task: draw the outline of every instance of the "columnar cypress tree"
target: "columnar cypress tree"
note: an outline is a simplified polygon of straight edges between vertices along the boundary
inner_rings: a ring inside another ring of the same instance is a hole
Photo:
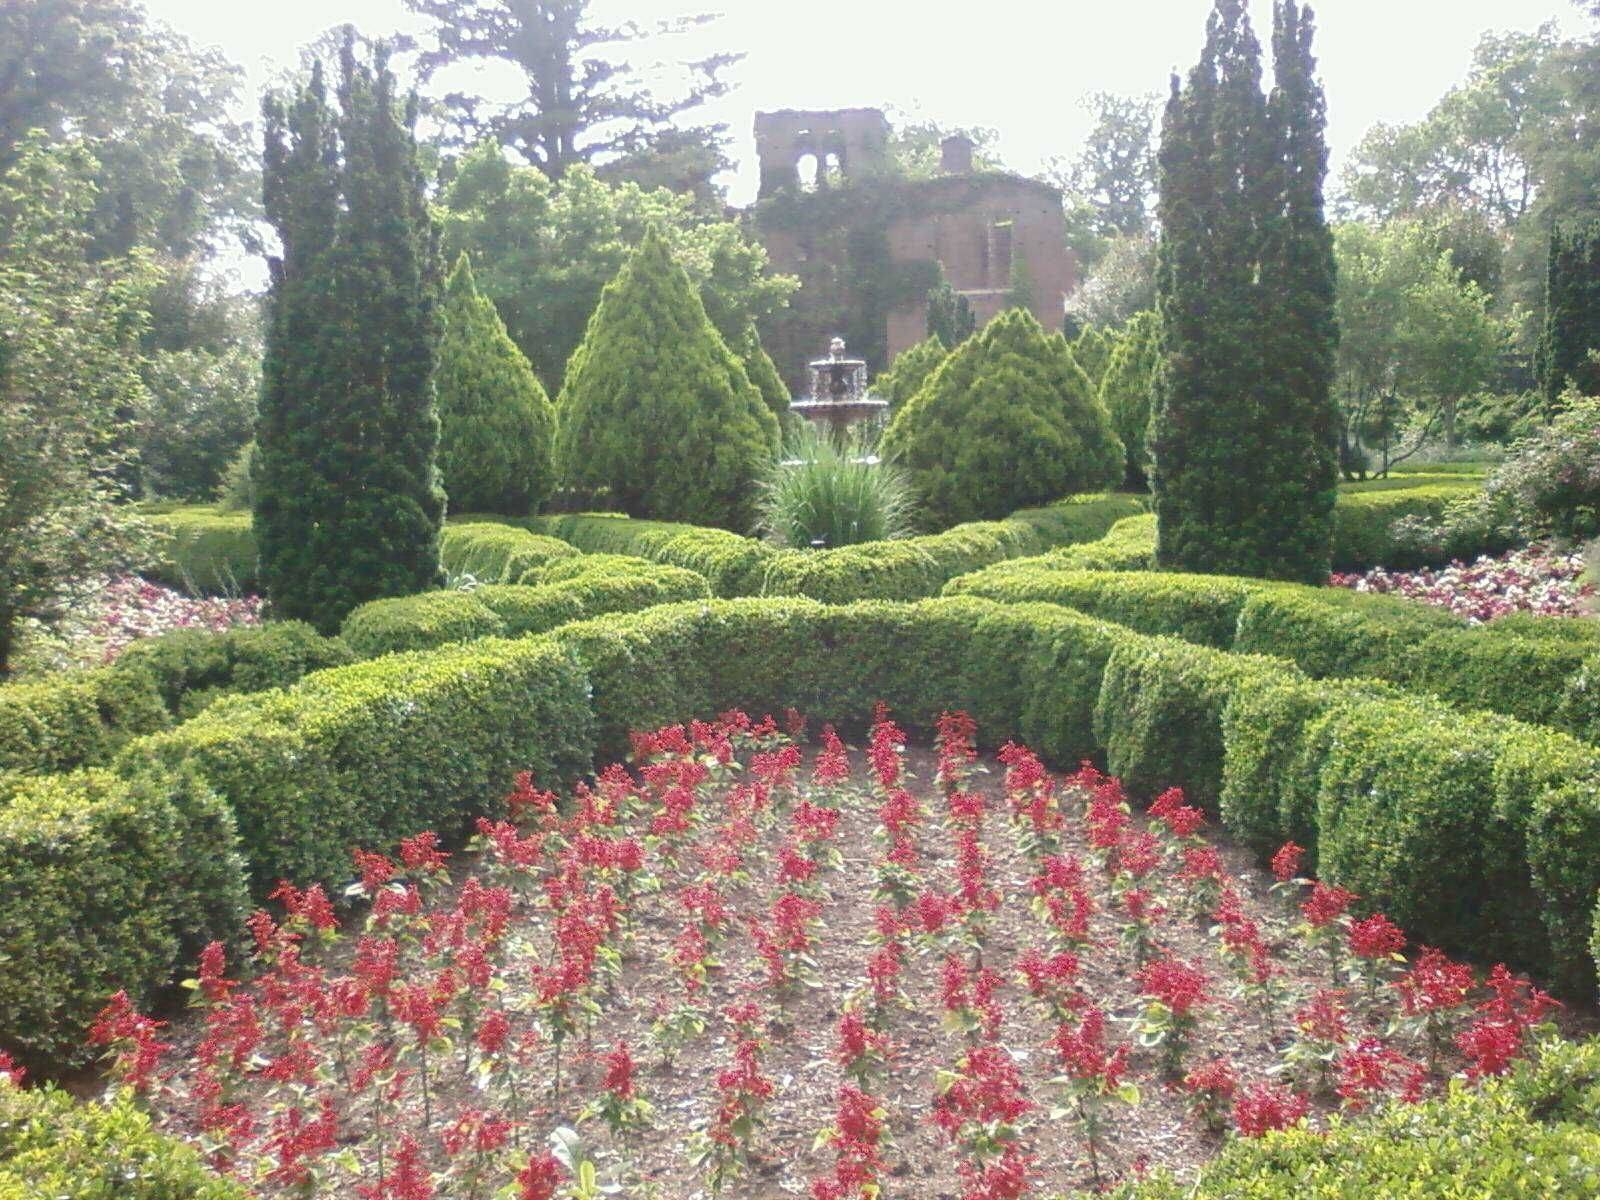
[[[1584,395],[1600,395],[1600,364],[1590,358],[1590,352],[1600,350],[1600,222],[1574,224],[1558,223],[1551,229],[1546,284],[1546,320],[1538,357],[1539,375],[1548,413],[1554,414],[1560,407],[1562,395],[1570,384]]]
[[[976,318],[965,296],[955,292],[947,279],[941,279],[938,285],[928,292],[927,332],[930,336],[937,337],[948,351],[973,335],[976,330]]]
[[[1019,508],[1042,504],[1076,493],[1112,487],[1122,472],[1122,449],[1100,403],[1062,335],[1045,332],[1027,310],[1013,309],[1001,313],[978,335],[960,344],[919,391],[897,410],[879,445],[881,454],[906,470],[931,526],[942,528],[965,521],[1001,518]]]
[[[558,404],[557,460],[564,479],[576,487],[609,489],[612,499],[629,515],[747,530],[755,523],[756,484],[778,451],[779,424],[739,361],[709,321],[699,295],[658,230],[651,229],[619,275],[605,289],[581,345],[571,358]]]
[[[796,428],[800,419],[789,409],[792,397],[771,357],[762,344],[756,327],[752,322],[747,328],[743,336],[730,346],[744,367],[747,375],[778,422],[782,432],[786,435]]]
[[[554,489],[553,444],[555,419],[553,406],[527,359],[511,339],[491,300],[477,290],[468,259],[462,254],[450,278],[444,303],[445,331],[440,350],[437,377],[438,408],[441,425],[439,463],[451,507],[456,511],[522,515],[535,510]]]
[[[265,104],[265,209],[281,240],[282,256],[272,260],[262,398],[253,463],[256,533],[263,577],[274,612],[332,631],[353,607],[372,599],[424,590],[441,582],[438,541],[445,503],[435,464],[438,436],[433,379],[439,335],[437,238],[426,204],[414,133],[415,103],[399,109],[383,52],[370,67],[357,64],[349,41],[342,52],[337,115],[329,108],[320,64],[287,109],[274,97]]]
[[[1323,99],[1313,73],[1311,13],[1290,0],[1276,3],[1274,48],[1277,83],[1270,100],[1262,93],[1260,51],[1242,0],[1216,0],[1201,60],[1182,87],[1176,78],[1167,108],[1160,156],[1162,237],[1157,296],[1163,337],[1149,444],[1158,524],[1158,562],[1185,569],[1318,581],[1327,577],[1336,494],[1335,411],[1330,392],[1336,346],[1332,243],[1323,213],[1322,186],[1326,168]]]

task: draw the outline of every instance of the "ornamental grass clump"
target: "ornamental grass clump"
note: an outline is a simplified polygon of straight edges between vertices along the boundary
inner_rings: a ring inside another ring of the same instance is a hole
[[[904,471],[868,458],[859,440],[838,443],[807,424],[792,435],[784,461],[775,465],[761,487],[759,529],[769,541],[791,548],[830,547],[906,538],[914,534],[914,506]]]

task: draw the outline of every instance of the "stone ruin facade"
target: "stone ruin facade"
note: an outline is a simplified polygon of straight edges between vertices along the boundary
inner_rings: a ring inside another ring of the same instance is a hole
[[[755,126],[762,189],[752,224],[777,271],[798,275],[804,285],[793,301],[793,321],[779,316],[770,348],[787,381],[801,384],[804,364],[834,332],[809,327],[807,291],[851,285],[851,265],[842,259],[852,231],[817,230],[761,220],[762,203],[787,193],[804,195],[879,180],[883,233],[892,263],[909,267],[937,264],[955,291],[966,297],[980,327],[1003,309],[1012,293],[1015,266],[1020,260],[1032,289],[1032,311],[1048,331],[1061,328],[1066,298],[1078,285],[1077,260],[1068,247],[1061,192],[1050,184],[1003,172],[973,170],[973,143],[961,136],[946,138],[941,147],[941,171],[931,179],[890,181],[889,150],[891,128],[884,114],[875,108],[825,112],[788,111],[757,114]],[[926,288],[880,314],[885,327],[880,331],[854,330],[853,346],[859,344],[877,374],[901,352],[927,337]]]

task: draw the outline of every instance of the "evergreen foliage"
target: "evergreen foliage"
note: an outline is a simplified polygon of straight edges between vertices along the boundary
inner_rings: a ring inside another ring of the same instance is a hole
[[[1119,339],[1114,330],[1092,324],[1084,327],[1072,343],[1073,357],[1089,378],[1092,388],[1099,389]]]
[[[928,383],[897,411],[881,443],[881,454],[904,468],[932,526],[943,528],[963,521],[998,519],[1015,510],[1110,486],[1121,476],[1122,450],[1099,401],[1061,334],[1047,334],[1029,312],[1017,308],[1001,314],[980,335],[958,346]]]
[[[1161,155],[1161,246],[1158,286],[1163,342],[1149,443],[1158,527],[1158,559],[1165,567],[1319,581],[1328,573],[1336,491],[1336,413],[1330,391],[1337,343],[1332,243],[1321,203],[1326,160],[1323,94],[1313,75],[1311,15],[1291,0],[1275,4],[1274,52],[1276,85],[1269,99],[1261,89],[1261,53],[1242,0],[1216,0],[1201,61],[1183,87],[1175,77],[1164,124]]]
[[[1600,351],[1600,220],[1578,225],[1556,223],[1550,235],[1546,281],[1546,321],[1538,357],[1539,374],[1547,411],[1554,413],[1562,406],[1561,395],[1570,385],[1583,395],[1600,396],[1600,362],[1589,356]]]
[[[445,501],[435,464],[439,433],[433,378],[439,336],[437,238],[427,210],[414,133],[415,103],[397,108],[393,77],[381,50],[371,67],[357,64],[349,38],[341,55],[338,116],[329,108],[320,63],[288,108],[276,97],[266,102],[265,185],[267,212],[281,239],[282,258],[273,259],[263,389],[254,458],[255,524],[263,582],[277,616],[303,619],[331,633],[351,609],[371,599],[425,590],[440,583],[439,536]]]
[[[584,340],[572,357],[558,404],[557,460],[564,480],[576,488],[609,489],[611,500],[629,515],[747,530],[755,523],[756,486],[778,450],[779,424],[740,362],[709,321],[699,295],[659,231],[652,229],[625,267],[603,293]]]
[[[1125,450],[1124,487],[1142,491],[1146,486],[1148,455],[1145,442],[1151,414],[1151,393],[1160,352],[1160,324],[1156,312],[1145,312],[1136,315],[1124,330],[1107,364],[1100,383],[1100,399]]]
[[[891,414],[910,400],[932,376],[948,356],[949,350],[937,336],[931,334],[927,339],[909,348],[896,357],[889,371],[879,376],[873,391],[880,397],[889,401]]]
[[[948,350],[970,338],[976,330],[976,319],[965,296],[956,293],[947,279],[941,279],[937,285],[927,293],[927,332],[932,337],[936,337]]]
[[[759,391],[764,402],[777,420],[781,431],[787,435],[797,430],[799,419],[790,409],[792,396],[774,362],[762,344],[756,328],[752,322],[741,338],[730,344],[751,382]]]
[[[451,276],[444,305],[445,329],[438,357],[437,390],[440,425],[439,465],[453,511],[524,515],[535,510],[553,491],[554,408],[527,359],[510,338],[491,300],[478,292],[468,260],[463,253]]]

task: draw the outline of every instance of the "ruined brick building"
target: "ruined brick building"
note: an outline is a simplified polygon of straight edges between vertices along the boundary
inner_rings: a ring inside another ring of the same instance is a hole
[[[938,176],[907,180],[890,162],[891,125],[879,109],[848,109],[824,112],[783,111],[757,114],[755,128],[761,179],[759,199],[747,217],[778,271],[799,276],[803,285],[789,309],[775,316],[762,333],[769,350],[792,387],[800,383],[805,360],[819,354],[832,334],[841,332],[877,372],[900,352],[926,337],[927,292],[942,275],[970,302],[980,326],[1006,306],[1021,282],[1037,319],[1049,329],[1060,328],[1066,297],[1077,285],[1076,261],[1068,247],[1060,191],[1049,184],[1004,172],[973,170],[973,144],[963,136],[945,139]]]

